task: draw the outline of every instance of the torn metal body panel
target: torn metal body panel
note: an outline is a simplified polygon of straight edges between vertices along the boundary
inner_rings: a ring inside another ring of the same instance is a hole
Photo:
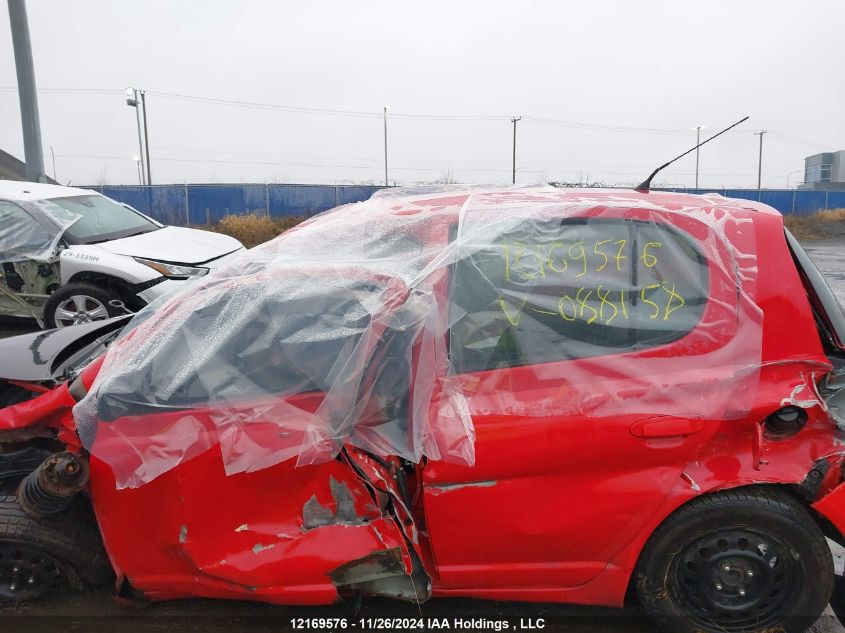
[[[40,321],[47,298],[61,284],[58,259],[54,258],[45,262],[30,260],[6,262],[0,263],[0,316],[29,316]]]
[[[92,459],[91,496],[108,550],[121,576],[130,580],[133,588],[154,601],[195,595],[263,600],[283,604],[318,604],[336,601],[340,593],[370,585],[378,590],[377,580],[389,587],[388,579],[409,577],[413,568],[410,546],[390,508],[392,498],[369,485],[348,464],[338,461],[297,468],[291,460],[267,469],[227,476],[218,449],[212,449],[162,475],[149,485],[118,491],[110,467]],[[418,589],[427,591],[425,582]]]
[[[845,431],[845,388],[845,365],[837,365],[833,371],[826,375],[820,387],[821,395],[834,421],[839,429]]]

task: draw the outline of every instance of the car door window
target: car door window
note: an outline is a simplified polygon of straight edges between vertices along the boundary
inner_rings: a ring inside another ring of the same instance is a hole
[[[28,212],[16,204],[8,201],[0,201],[0,261],[15,261],[43,254],[44,250],[49,248],[54,236],[43,226],[32,218]]]
[[[700,319],[706,303],[708,284],[707,262],[689,239],[673,228],[644,221],[582,218],[555,222],[524,223],[486,245],[469,245],[470,254],[453,265],[450,292],[450,352],[454,369],[459,373],[558,361],[649,348],[677,340],[693,329]]]

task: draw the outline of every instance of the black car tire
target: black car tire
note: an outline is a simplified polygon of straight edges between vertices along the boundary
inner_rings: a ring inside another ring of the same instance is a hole
[[[729,632],[782,630],[788,633],[803,632],[818,619],[828,604],[833,590],[834,570],[831,552],[821,531],[805,508],[785,492],[769,487],[745,487],[698,497],[676,511],[652,535],[641,554],[635,574],[635,586],[640,605],[662,630],[673,633],[697,631]]]
[[[89,283],[72,283],[61,287],[51,294],[45,305],[44,312],[44,321],[47,328],[61,327],[72,324],[68,322],[62,323],[61,317],[57,319],[57,311],[64,306],[74,306],[80,316],[80,322],[89,322],[93,320],[100,320],[125,314],[125,310],[110,304],[114,300],[123,300],[114,290],[100,288]],[[92,319],[89,315],[95,315]]]
[[[36,520],[25,514],[18,503],[13,482],[0,482],[0,603],[30,601],[66,588],[78,589],[104,585],[113,578],[113,572],[103,547],[96,522],[90,507],[83,498],[77,498],[67,510],[53,517]]]

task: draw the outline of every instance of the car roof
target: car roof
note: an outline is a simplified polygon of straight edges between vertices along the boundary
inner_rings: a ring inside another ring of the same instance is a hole
[[[373,195],[373,199],[389,200],[395,204],[388,206],[392,211],[402,213],[401,206],[436,209],[460,206],[472,197],[471,206],[475,201],[487,207],[498,206],[504,207],[537,204],[571,203],[581,206],[624,206],[682,213],[686,211],[720,209],[728,211],[735,217],[749,217],[760,214],[781,217],[780,213],[770,206],[747,199],[728,198],[716,193],[700,194],[660,191],[639,191],[632,189],[572,188],[557,188],[549,186],[510,186],[504,187],[455,185],[451,186],[416,187],[383,189]]]
[[[19,201],[29,201],[83,195],[96,195],[96,192],[91,190],[40,183],[22,181],[0,180],[0,199]]]
[[[726,213],[735,219],[746,219],[750,221],[784,222],[780,212],[765,204],[751,200],[725,197],[716,193],[702,194],[681,193],[666,191],[639,191],[632,189],[562,188],[541,185],[500,187],[463,185],[401,187],[378,190],[368,201],[341,207],[340,211],[350,208],[349,212],[354,214],[365,211],[373,215],[404,215],[422,212],[448,216],[460,215],[465,210],[507,211],[548,205],[583,209],[608,207],[649,210],[680,215],[694,214],[699,221],[715,227],[720,226]]]

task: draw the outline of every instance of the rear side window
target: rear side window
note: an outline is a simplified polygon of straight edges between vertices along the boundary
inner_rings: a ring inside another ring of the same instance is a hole
[[[700,320],[708,297],[708,264],[689,238],[670,227],[642,221],[592,218],[543,223],[526,223],[498,237],[493,244],[467,246],[470,254],[453,265],[450,286],[450,352],[455,369],[458,373],[558,361],[649,348],[675,341],[690,332]]]

